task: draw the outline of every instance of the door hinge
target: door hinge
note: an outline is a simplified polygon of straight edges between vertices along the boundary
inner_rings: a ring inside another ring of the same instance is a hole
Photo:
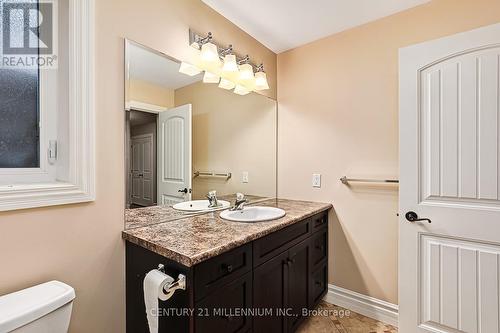
[[[48,155],[48,161],[50,164],[54,164],[57,160],[57,140],[49,140]]]

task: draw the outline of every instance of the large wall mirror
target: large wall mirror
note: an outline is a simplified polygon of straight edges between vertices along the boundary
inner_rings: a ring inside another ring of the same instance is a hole
[[[184,217],[189,214],[197,214],[203,211],[190,204],[187,209],[182,209],[182,203],[191,203],[197,200],[205,200],[208,193],[215,191],[219,201],[232,202],[237,193],[243,193],[251,202],[276,196],[276,161],[277,105],[275,100],[253,92],[243,96],[221,88],[216,84],[203,82],[203,74],[189,76],[179,72],[180,62],[160,52],[130,40],[125,40],[125,121],[126,135],[125,139],[126,199],[126,228],[139,227],[145,224],[157,223]]]

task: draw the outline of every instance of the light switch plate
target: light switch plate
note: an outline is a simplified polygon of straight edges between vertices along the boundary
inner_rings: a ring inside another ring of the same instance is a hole
[[[243,171],[242,174],[242,183],[248,183],[249,181],[249,175],[248,171]]]
[[[313,174],[312,177],[312,186],[317,188],[321,188],[321,174]]]

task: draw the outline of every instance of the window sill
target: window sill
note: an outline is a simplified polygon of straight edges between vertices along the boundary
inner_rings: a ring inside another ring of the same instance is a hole
[[[95,200],[95,196],[90,186],[78,186],[74,184],[62,182],[51,183],[4,185],[0,186],[0,211],[41,207],[77,203],[87,202]]]

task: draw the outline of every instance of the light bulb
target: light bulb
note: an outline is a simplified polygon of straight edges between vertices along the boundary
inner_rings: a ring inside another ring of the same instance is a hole
[[[221,78],[220,82],[218,86],[219,87],[228,90],[233,89],[235,87],[235,83],[231,81],[224,78]]]
[[[251,92],[243,86],[239,85],[235,85],[237,86],[234,89],[234,93],[238,94],[239,95],[246,95]]]
[[[206,70],[203,78],[203,82],[206,83],[218,83],[220,79],[221,78],[217,75],[207,71]]]
[[[240,73],[239,78],[239,79],[243,81],[246,81],[254,79],[254,74],[252,65],[248,64],[243,64],[239,66]]]
[[[191,64],[184,62],[182,62],[179,69],[179,72],[190,76],[194,76],[200,73],[201,71],[199,68]]]
[[[262,71],[258,71],[260,72],[255,73],[255,90],[259,91],[261,90],[265,90],[269,89],[269,85],[268,85],[266,73]]]
[[[238,70],[238,66],[236,60],[236,56],[232,54],[229,54],[224,57],[224,63],[222,69],[223,71],[228,72],[237,72]]]
[[[203,44],[201,48],[201,52],[200,57],[203,62],[210,63],[217,63],[221,60],[219,58],[217,46],[214,44],[209,42],[204,44]]]

